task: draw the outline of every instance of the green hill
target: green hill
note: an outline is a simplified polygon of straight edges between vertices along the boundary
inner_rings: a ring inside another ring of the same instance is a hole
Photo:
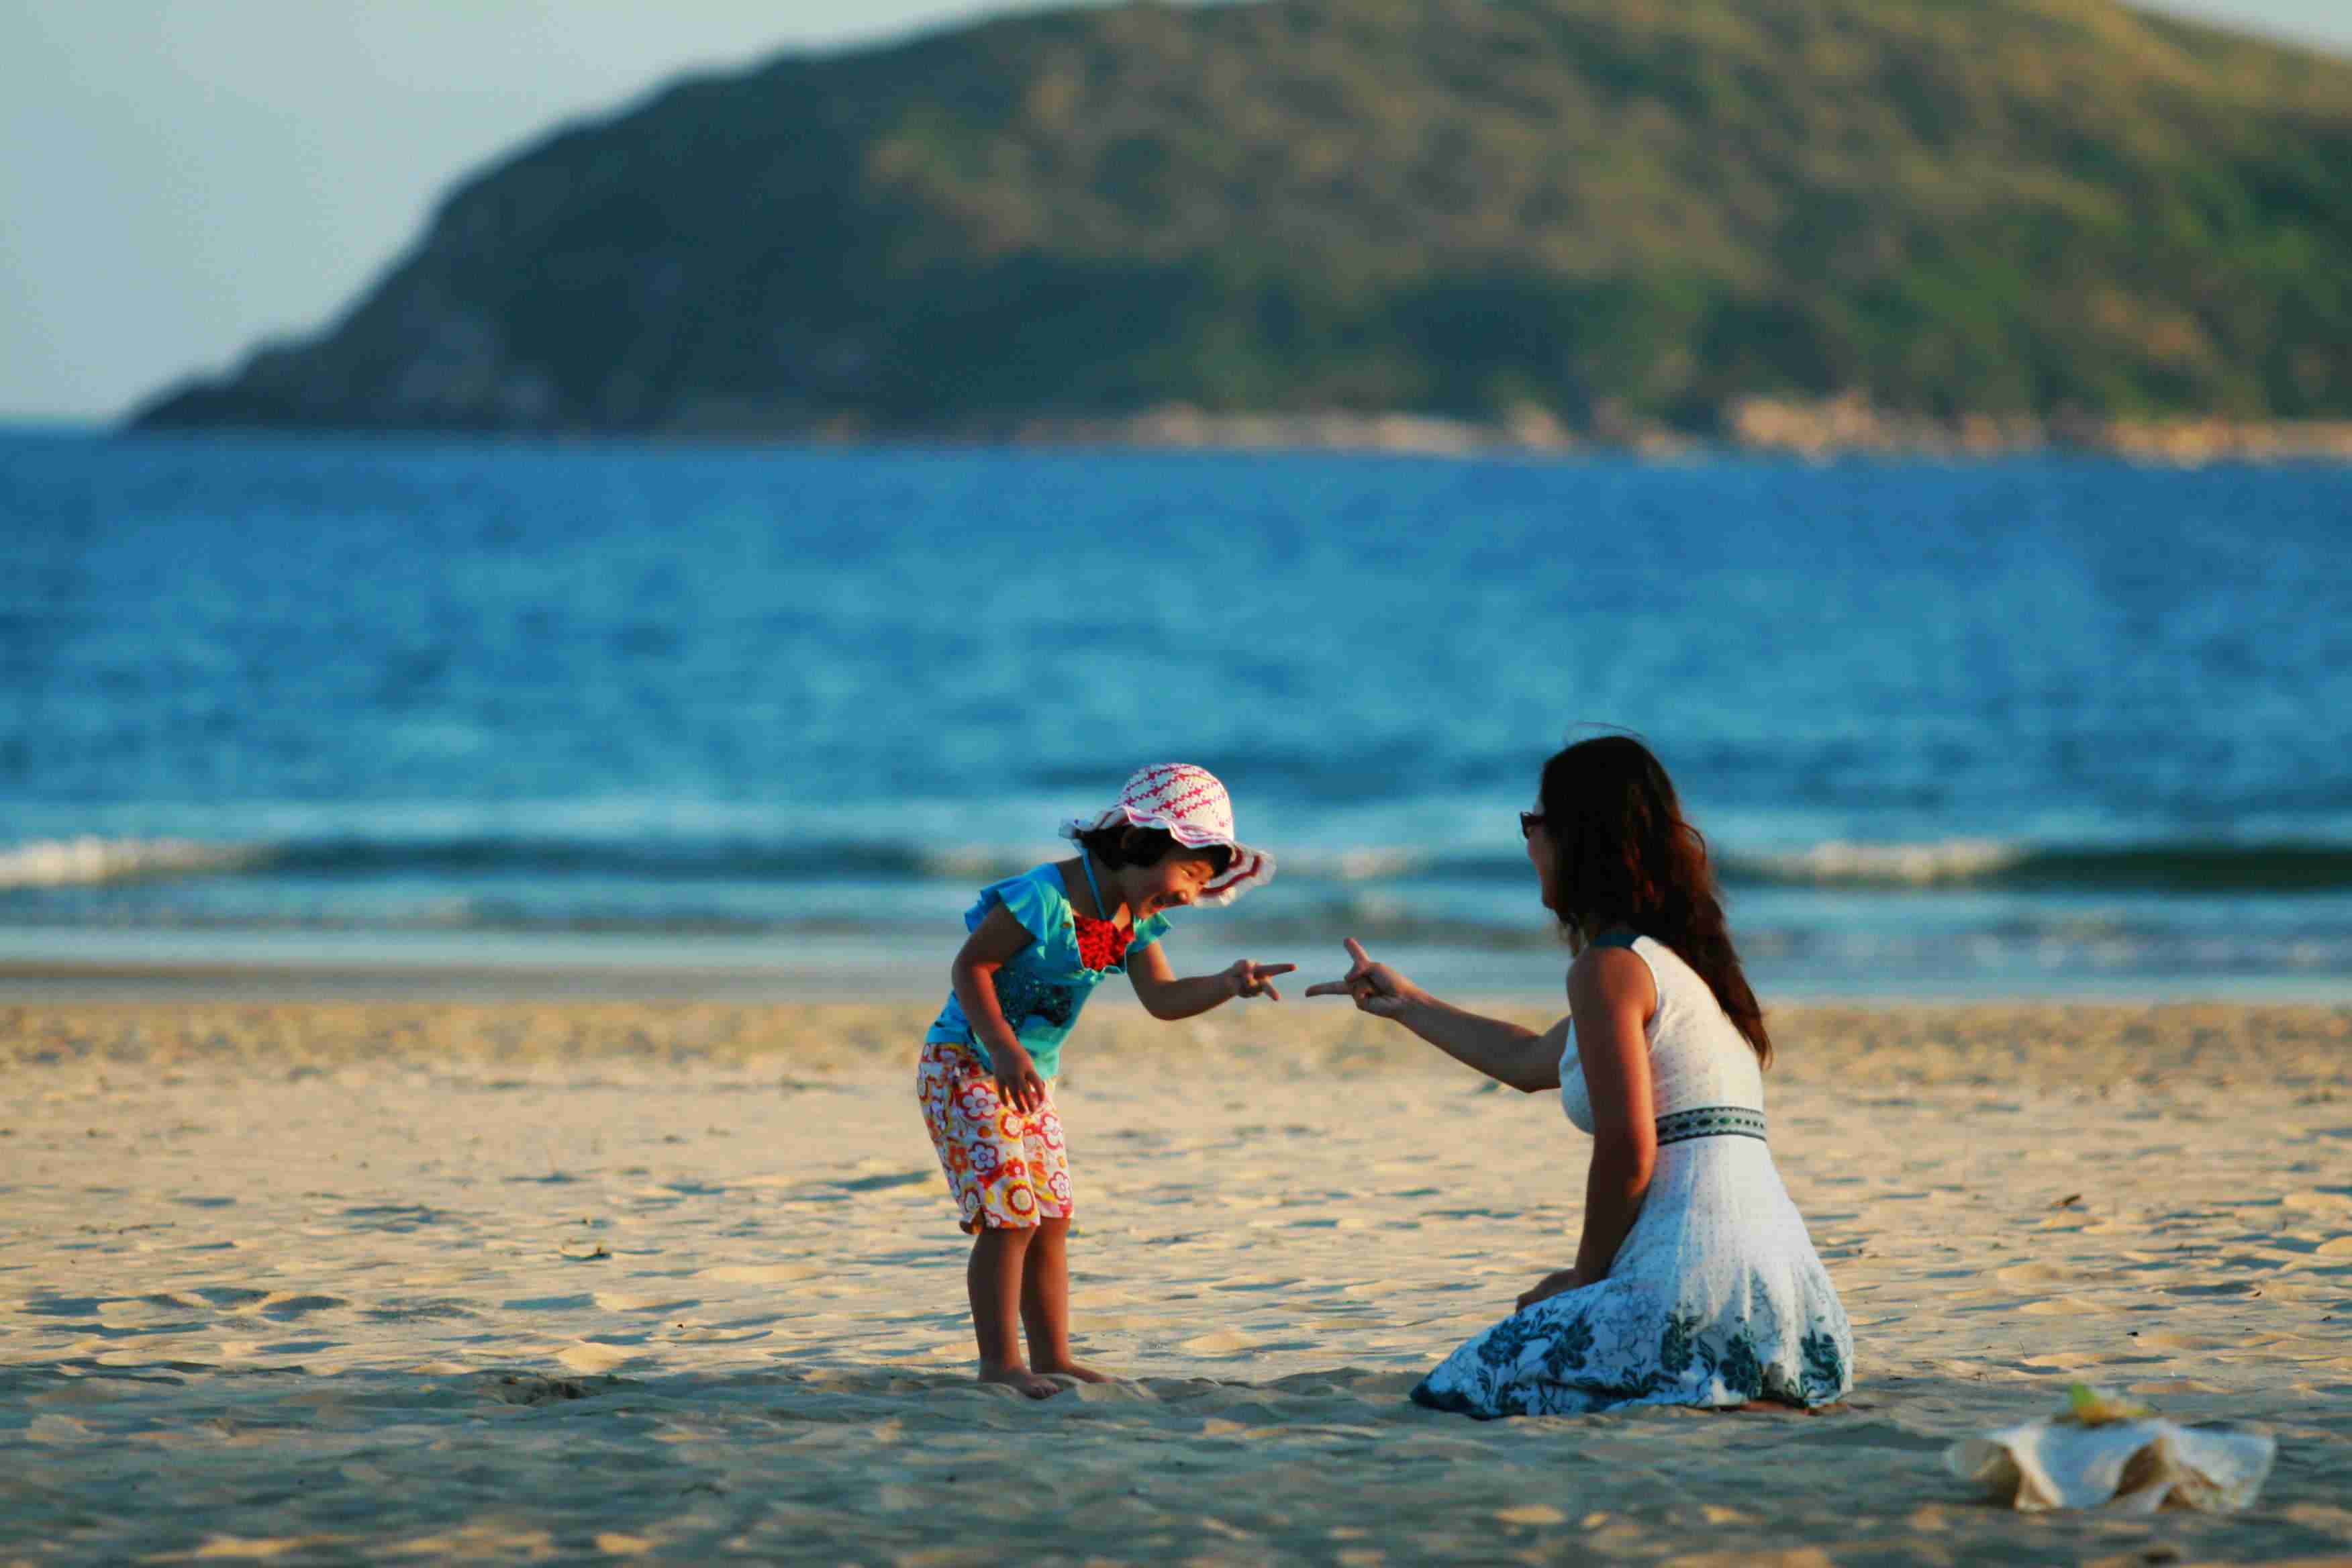
[[[686,81],[610,120],[564,130],[458,185],[415,247],[336,323],[151,403],[140,424],[667,432],[982,432],[1189,403],[1209,411],[1409,410],[1488,420],[1540,408],[1573,427],[1717,430],[1740,398],[1852,396],[1909,416],[2310,418],[2352,416],[2352,62],[2157,18],[2101,0],[1265,0],[1030,15],[837,57],[788,56],[743,73]]]

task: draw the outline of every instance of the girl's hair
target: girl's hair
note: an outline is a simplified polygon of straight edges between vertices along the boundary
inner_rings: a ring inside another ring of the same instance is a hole
[[[1129,824],[1088,830],[1076,835],[1076,842],[1107,868],[1155,866],[1173,851],[1179,858],[1201,859],[1210,864],[1213,874],[1221,875],[1230,868],[1234,852],[1224,845],[1183,846],[1164,829],[1140,827]]]
[[[1572,934],[1622,925],[1670,946],[1706,981],[1719,1005],[1766,1066],[1773,1051],[1759,1006],[1731,942],[1704,837],[1684,816],[1676,792],[1660,763],[1638,739],[1612,733],[1576,742],[1550,757],[1542,770],[1539,807],[1554,851],[1553,910],[1564,930]]]

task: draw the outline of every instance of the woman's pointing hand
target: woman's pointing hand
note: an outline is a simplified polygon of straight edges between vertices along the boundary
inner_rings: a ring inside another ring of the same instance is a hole
[[[1341,980],[1314,984],[1306,991],[1306,995],[1344,994],[1352,998],[1360,1011],[1392,1019],[1397,1017],[1421,995],[1410,981],[1389,966],[1375,963],[1353,937],[1344,940],[1352,965]]]

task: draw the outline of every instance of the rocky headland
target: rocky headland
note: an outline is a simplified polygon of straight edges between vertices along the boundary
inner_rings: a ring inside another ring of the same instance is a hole
[[[1427,451],[1703,448],[1973,454],[2072,447],[2165,461],[2352,455],[2352,60],[2245,39],[2099,0],[1268,0],[1033,13],[842,55],[789,55],[741,72],[684,81],[606,120],[566,127],[458,183],[414,247],[332,323],[150,400],[134,425],[734,439],[1034,441]]]

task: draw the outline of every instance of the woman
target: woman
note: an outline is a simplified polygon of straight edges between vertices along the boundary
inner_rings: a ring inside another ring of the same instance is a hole
[[[1519,1310],[1465,1342],[1412,1391],[1417,1403],[1479,1416],[1579,1414],[1640,1403],[1732,1408],[1759,1399],[1807,1407],[1835,1400],[1851,1387],[1851,1334],[1843,1308],[1772,1163],[1765,1137],[1761,1075],[1772,1046],[1729,938],[1701,835],[1686,822],[1664,769],[1639,741],[1613,734],[1569,746],[1544,766],[1538,811],[1521,814],[1523,833],[1542,891],[1576,956],[1567,979],[1570,1016],[1542,1034],[1447,1005],[1348,942],[1353,964],[1344,980],[1309,987],[1308,994],[1350,994],[1361,1010],[1398,1022],[1462,1062],[1524,1092],[1558,1088],[1570,1121],[1593,1136],[1581,1237],[1573,1265],[1547,1275],[1517,1300]]]

